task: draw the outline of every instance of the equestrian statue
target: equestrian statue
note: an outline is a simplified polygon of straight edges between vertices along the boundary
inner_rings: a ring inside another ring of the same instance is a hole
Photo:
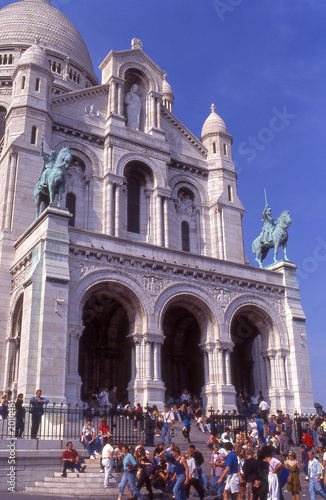
[[[58,194],[58,207],[60,207],[62,196],[65,190],[66,176],[66,171],[72,159],[69,147],[65,146],[63,147],[57,157],[55,149],[48,156],[44,152],[44,137],[42,134],[40,149],[40,156],[43,161],[42,171],[34,188],[34,196],[36,211],[36,219],[38,218],[40,210],[40,204],[44,201],[45,207],[53,205],[54,198]]]
[[[292,222],[289,211],[284,210],[276,221],[272,218],[271,212],[271,208],[269,208],[266,199],[266,204],[263,213],[262,220],[264,223],[261,234],[252,242],[252,250],[256,257],[255,259],[261,268],[263,267],[262,262],[267,255],[269,249],[274,248],[274,263],[277,263],[277,253],[280,246],[283,246],[284,256],[284,260],[288,261],[287,254],[287,246],[288,234],[287,229]]]

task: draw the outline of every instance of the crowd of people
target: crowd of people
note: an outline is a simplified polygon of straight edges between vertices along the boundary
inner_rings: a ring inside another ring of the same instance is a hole
[[[247,429],[227,427],[233,420],[223,419],[223,426],[214,424],[211,420],[212,416],[205,416],[199,398],[192,398],[188,392],[184,390],[178,402],[169,399],[161,413],[155,406],[144,413],[140,405],[133,407],[129,402],[124,405],[117,404],[115,411],[134,419],[136,423],[140,420],[146,421],[147,443],[148,447],[153,447],[155,438],[159,436],[160,440],[152,454],[142,440],[136,448],[121,443],[114,447],[105,419],[101,419],[101,428],[96,432],[89,419],[83,430],[84,440],[91,458],[101,458],[101,468],[105,473],[103,486],[108,487],[110,478],[118,471],[124,472],[119,487],[119,499],[123,495],[126,485],[132,498],[141,498],[141,489],[145,485],[151,500],[154,491],[172,494],[178,500],[188,499],[191,487],[195,489],[200,499],[204,498],[205,490],[209,489],[216,494],[218,500],[226,500],[232,494],[239,500],[283,500],[282,488],[286,485],[287,489],[292,495],[292,500],[299,500],[301,488],[300,479],[300,470],[304,471],[312,499],[318,494],[326,499],[323,475],[323,468],[326,464],[326,454],[324,450],[326,431],[326,417],[322,421],[315,416],[309,420],[302,432],[301,456],[297,456],[294,448],[293,435],[294,421],[280,410],[271,416],[268,403],[261,397],[250,406],[258,413],[252,413],[248,420]],[[202,443],[211,450],[210,462],[210,477],[203,473],[202,467],[204,460],[203,454],[191,443],[191,425],[196,425],[201,432],[208,435],[208,440]],[[174,442],[176,427],[181,430],[185,440],[186,448],[183,453]],[[247,415],[247,409],[241,413]],[[151,426],[149,434],[147,426]]]

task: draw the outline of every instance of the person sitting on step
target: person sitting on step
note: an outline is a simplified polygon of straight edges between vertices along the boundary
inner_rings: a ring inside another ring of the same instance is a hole
[[[79,457],[77,451],[73,449],[73,445],[71,441],[67,442],[67,448],[63,453],[62,457],[63,465],[63,472],[60,477],[67,477],[67,469],[72,469],[70,470],[76,469],[78,473],[79,472],[84,473],[86,466],[81,466],[79,462]]]

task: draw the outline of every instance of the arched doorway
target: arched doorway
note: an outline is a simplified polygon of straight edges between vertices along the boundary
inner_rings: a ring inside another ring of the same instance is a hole
[[[165,340],[162,349],[162,379],[165,384],[167,394],[173,397],[179,397],[185,388],[193,395],[200,396],[203,387],[205,382],[203,352],[199,346],[201,338],[200,328],[195,316],[187,309],[179,305],[171,305],[167,310],[163,319],[163,331],[165,336]]]
[[[113,297],[111,293],[102,290],[93,293],[86,302],[83,311],[83,323],[85,328],[80,340],[79,353],[79,374],[82,380],[81,398],[86,399],[93,391],[106,386],[110,389],[117,385],[120,398],[127,398],[127,387],[131,377],[131,347],[128,337],[130,325],[126,309],[121,300]]]
[[[234,345],[233,351],[231,354],[231,369],[232,383],[237,393],[241,393],[250,396],[261,393],[265,394],[269,388],[269,383],[264,364],[263,353],[267,348],[269,334],[272,330],[272,322],[264,313],[256,308],[247,306],[240,309],[235,315],[231,324],[231,338]]]

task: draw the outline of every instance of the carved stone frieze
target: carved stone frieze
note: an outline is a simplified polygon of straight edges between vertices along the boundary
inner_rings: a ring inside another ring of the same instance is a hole
[[[284,300],[279,298],[273,297],[275,298],[272,298],[271,302],[270,302],[275,311],[279,314],[284,315],[285,313],[285,311]]]
[[[146,155],[159,159],[163,161],[168,162],[170,159],[169,155],[164,153],[161,153],[152,149],[146,148],[145,146],[141,146],[134,144],[123,141],[125,140],[120,140],[115,138],[111,138],[110,141],[110,145],[115,146],[116,146]]]
[[[163,289],[173,282],[171,279],[162,278],[155,275],[136,275],[137,280],[152,294],[155,295],[159,294]]]
[[[238,294],[236,291],[232,291],[225,288],[217,287],[216,286],[213,290],[213,295],[216,301],[222,309],[223,309],[227,308],[230,303]]]

